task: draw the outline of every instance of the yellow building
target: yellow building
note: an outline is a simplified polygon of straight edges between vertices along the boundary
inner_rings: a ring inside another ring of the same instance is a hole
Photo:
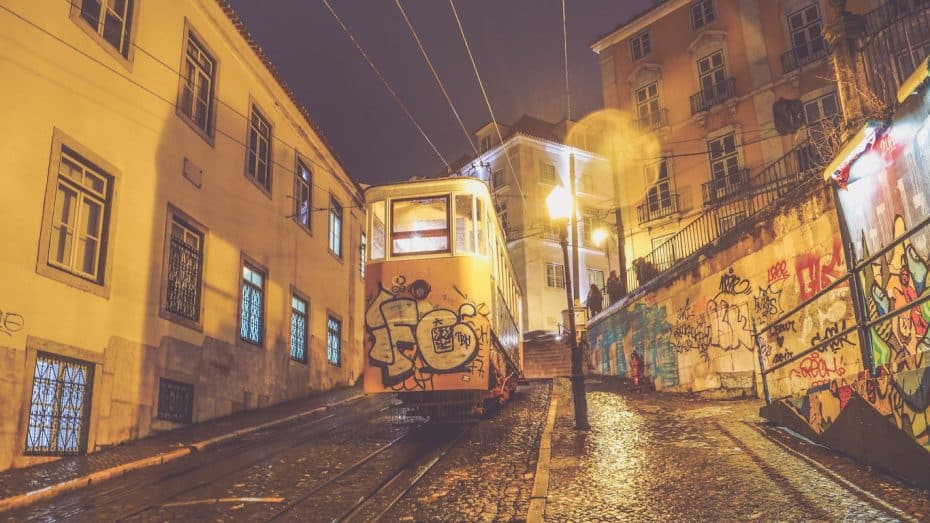
[[[162,430],[305,396],[312,391],[354,384],[363,369],[362,342],[364,214],[360,190],[229,6],[221,0],[89,0],[68,2],[0,1],[2,98],[6,101],[0,153],[2,159],[4,244],[0,258],[0,470],[100,448]]]
[[[775,161],[793,162],[793,149],[808,131],[782,137],[776,132],[772,106],[780,99],[801,101],[806,128],[817,134],[839,115],[839,102],[822,30],[836,14],[825,0],[668,0],[657,3],[591,44],[600,57],[604,106],[626,112],[637,124],[637,131],[656,135],[660,151],[644,159],[637,151],[621,151],[624,221],[632,260],[646,256],[704,211],[746,196],[750,180]],[[746,217],[745,206],[734,205],[732,213],[718,212],[713,229],[723,231],[732,228]],[[684,255],[669,245],[650,260],[662,271]],[[851,11],[861,12],[878,4],[878,0],[849,1]],[[700,242],[714,239],[710,236],[691,240]]]

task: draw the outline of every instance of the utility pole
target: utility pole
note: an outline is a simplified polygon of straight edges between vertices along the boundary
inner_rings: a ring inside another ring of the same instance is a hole
[[[618,278],[620,282],[621,297],[626,296],[628,292],[627,265],[625,251],[625,232],[623,223],[621,203],[621,186],[617,166],[619,162],[614,141],[616,137],[611,137],[610,142],[611,152],[609,162],[614,184],[614,205],[615,221],[618,246]]]
[[[579,282],[579,240],[577,219],[576,186],[575,157],[572,149],[570,149],[569,159],[570,177],[570,189],[572,205],[570,220],[572,251],[572,268],[571,266],[573,295],[575,299],[580,299]]]

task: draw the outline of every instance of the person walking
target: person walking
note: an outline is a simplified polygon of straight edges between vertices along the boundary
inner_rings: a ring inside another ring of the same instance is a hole
[[[611,306],[622,298],[622,290],[620,281],[615,271],[611,270],[606,285],[606,290],[609,297]]]

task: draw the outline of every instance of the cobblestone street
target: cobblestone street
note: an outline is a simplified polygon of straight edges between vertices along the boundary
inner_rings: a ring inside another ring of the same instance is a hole
[[[709,521],[734,520],[787,521],[813,520],[830,521],[867,521],[924,520],[930,516],[930,497],[927,492],[906,487],[896,480],[818,446],[807,444],[770,425],[757,416],[760,401],[708,401],[686,396],[631,391],[616,383],[588,383],[591,431],[574,431],[572,405],[566,383],[559,393],[559,410],[553,437],[550,487],[546,515],[548,521]]]

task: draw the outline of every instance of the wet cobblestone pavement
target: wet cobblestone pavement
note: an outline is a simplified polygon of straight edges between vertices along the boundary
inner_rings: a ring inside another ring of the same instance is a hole
[[[821,447],[807,444],[764,422],[758,415],[759,401],[709,401],[687,396],[631,391],[618,382],[588,383],[591,431],[574,431],[572,405],[567,382],[558,385],[559,407],[553,436],[550,487],[546,513],[546,521],[884,521],[930,519],[930,497],[926,491],[913,489]]]

